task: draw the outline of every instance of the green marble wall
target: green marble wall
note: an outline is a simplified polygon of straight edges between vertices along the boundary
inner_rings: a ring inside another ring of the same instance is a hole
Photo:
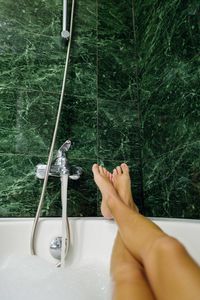
[[[148,215],[176,217],[199,218],[200,214],[200,142],[199,138],[200,128],[199,66],[199,43],[200,39],[198,19],[200,8],[199,1],[194,0],[190,1],[160,1],[153,0],[149,1],[135,1],[135,20],[137,36],[138,58],[141,123],[143,135],[142,152],[143,185],[146,211]]]
[[[165,3],[158,1],[108,1],[78,0],[76,4],[72,45],[63,109],[56,144],[56,149],[67,139],[71,139],[73,143],[68,155],[71,163],[80,166],[85,170],[80,180],[69,184],[69,215],[74,216],[99,216],[100,196],[93,182],[90,166],[96,161],[103,164],[111,170],[121,162],[126,161],[131,169],[133,193],[139,207],[148,215],[198,218],[200,214],[200,162],[199,155],[200,145],[198,137],[199,129],[200,103],[198,99],[198,30],[197,25],[198,1],[180,1],[170,0]],[[0,0],[0,124],[0,158],[1,162],[0,175],[0,216],[34,216],[43,183],[35,178],[35,165],[46,162],[53,131],[61,87],[66,51],[66,47],[60,41],[62,1],[58,0],[45,1],[39,0],[34,1],[20,0],[16,2]],[[50,178],[43,211],[44,216],[61,216],[59,180]]]

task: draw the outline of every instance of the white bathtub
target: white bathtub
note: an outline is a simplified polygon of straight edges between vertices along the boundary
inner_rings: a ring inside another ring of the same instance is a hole
[[[111,298],[111,284],[109,278],[109,263],[113,242],[117,228],[113,221],[108,221],[103,218],[69,218],[71,233],[71,245],[69,253],[66,260],[66,265],[63,269],[55,267],[57,261],[50,255],[49,248],[50,242],[54,237],[61,236],[61,220],[57,218],[40,219],[37,236],[36,245],[37,257],[30,256],[30,236],[33,220],[31,219],[0,219],[0,300],[23,300],[28,299],[33,300],[54,300],[55,298],[61,300],[107,300]],[[161,227],[164,231],[180,240],[186,247],[195,260],[200,264],[200,221],[194,220],[164,219],[156,219],[152,220]]]

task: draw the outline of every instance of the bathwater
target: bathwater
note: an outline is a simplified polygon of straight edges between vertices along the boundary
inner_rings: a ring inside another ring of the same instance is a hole
[[[20,257],[18,256],[0,257],[0,295],[1,300],[36,300],[53,300],[57,299],[62,300],[106,300],[111,299],[110,293],[111,289],[111,284],[107,268],[101,264],[86,264],[76,267],[72,266],[63,268],[56,268],[56,266],[51,264],[36,256],[26,256]]]

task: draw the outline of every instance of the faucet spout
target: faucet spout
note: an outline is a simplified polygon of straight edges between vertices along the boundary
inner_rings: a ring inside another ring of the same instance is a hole
[[[60,148],[59,147],[58,154],[59,152],[59,151],[64,152],[66,152],[70,149],[71,145],[71,141],[70,140],[66,140]]]

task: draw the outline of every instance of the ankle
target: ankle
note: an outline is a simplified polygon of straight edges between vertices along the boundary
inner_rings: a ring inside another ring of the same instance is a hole
[[[106,200],[107,205],[111,212],[112,212],[112,211],[115,207],[115,202],[117,201],[115,195],[114,196],[112,192],[111,194],[108,194],[107,197],[107,202]]]

